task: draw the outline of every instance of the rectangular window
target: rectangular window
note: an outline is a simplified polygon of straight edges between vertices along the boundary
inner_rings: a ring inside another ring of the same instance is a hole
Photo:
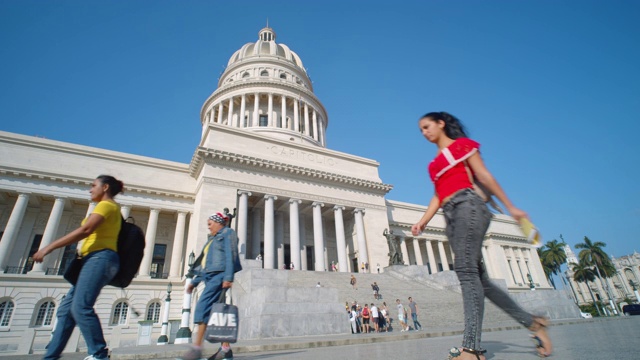
[[[268,126],[268,116],[266,115],[260,115],[259,118],[259,125],[260,127],[264,127]]]
[[[151,269],[151,274],[150,274],[152,278],[164,278],[163,275],[167,245],[165,244],[155,244],[153,253]]]

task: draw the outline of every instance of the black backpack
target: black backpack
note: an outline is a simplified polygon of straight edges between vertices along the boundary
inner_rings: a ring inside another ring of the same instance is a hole
[[[118,272],[108,285],[125,288],[129,285],[138,272],[144,254],[145,242],[145,235],[141,228],[134,224],[129,223],[122,219],[121,229],[118,236],[117,245],[117,251],[120,261],[120,267]]]

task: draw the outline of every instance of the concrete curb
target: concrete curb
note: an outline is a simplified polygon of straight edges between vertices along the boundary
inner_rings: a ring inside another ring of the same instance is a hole
[[[456,329],[434,329],[430,331],[419,331],[364,334],[355,335],[351,334],[307,337],[291,337],[274,339],[254,340],[241,341],[233,346],[234,353],[240,354],[258,352],[295,350],[320,347],[354,345],[383,342],[387,342],[459,335],[464,332],[460,327]],[[111,356],[111,360],[136,360],[159,359],[177,357],[183,354],[189,345],[167,345],[161,346],[154,345],[146,346],[129,347],[113,349]],[[550,326],[558,326],[594,322],[618,320],[625,318],[615,318],[611,319],[570,319],[553,321]],[[496,324],[483,329],[483,332],[492,332],[521,329],[520,325],[500,325]],[[207,344],[207,351],[213,353],[216,345]]]

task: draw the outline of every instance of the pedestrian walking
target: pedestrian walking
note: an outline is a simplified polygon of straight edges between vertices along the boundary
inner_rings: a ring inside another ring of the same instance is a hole
[[[210,317],[213,304],[218,301],[223,290],[231,288],[233,284],[235,272],[240,271],[241,267],[237,247],[237,237],[234,230],[226,226],[228,219],[223,213],[218,212],[208,217],[207,223],[209,234],[202,251],[203,256],[201,263],[197,264],[199,269],[192,281],[186,289],[187,293],[191,293],[204,280],[205,286],[196,305],[194,315],[194,322],[197,326],[197,334],[193,342],[193,346],[179,359],[184,360],[198,360],[202,358],[202,348],[206,327]],[[233,359],[233,354],[229,343],[222,343],[220,349],[208,360]]]
[[[380,267],[381,269],[379,262],[377,265],[377,273],[380,274]]]
[[[446,234],[455,256],[454,268],[460,283],[463,301],[465,326],[462,347],[457,360],[485,359],[480,342],[485,296],[521,324],[530,329],[537,344],[538,354],[542,357],[550,356],[552,349],[552,344],[546,329],[547,319],[527,313],[503,290],[490,281],[482,263],[482,242],[491,220],[492,215],[484,201],[474,190],[474,177],[502,202],[511,216],[517,220],[528,218],[527,214],[513,205],[503,190],[485,166],[479,152],[480,145],[467,137],[462,123],[455,117],[445,112],[434,112],[424,115],[418,122],[420,131],[425,138],[437,146],[439,152],[428,167],[430,176],[435,186],[435,193],[421,219],[411,227],[414,236],[419,235],[435,214],[438,209],[442,207],[446,223]]]
[[[89,191],[92,201],[98,203],[91,214],[83,220],[80,227],[39,250],[32,257],[35,262],[41,263],[47,255],[59,248],[74,244],[84,239],[79,251],[82,258],[82,265],[76,282],[71,287],[61,302],[57,312],[57,323],[43,359],[59,359],[76,325],[79,327],[85,341],[89,355],[86,359],[108,359],[108,350],[99,318],[95,312],[94,306],[102,288],[108,284],[119,271],[120,263],[117,251],[117,241],[122,222],[120,207],[114,200],[115,196],[123,191],[123,182],[108,175],[100,175],[93,182]]]
[[[352,285],[352,289],[358,290],[357,285],[357,281],[354,275],[351,275],[350,284]]]
[[[398,313],[398,321],[400,324],[401,328],[401,332],[404,332],[409,330],[409,328],[407,324],[406,323],[406,311],[401,303],[400,299],[396,299],[396,305]]]
[[[412,296],[407,299],[409,300],[409,304],[408,305],[411,312],[411,315],[414,327],[414,330],[422,330],[422,326],[418,320],[418,308],[417,304],[413,301]]]

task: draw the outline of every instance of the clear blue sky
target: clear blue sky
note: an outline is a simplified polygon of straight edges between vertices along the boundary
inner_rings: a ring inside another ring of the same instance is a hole
[[[268,19],[278,39],[300,55],[314,83],[315,92],[329,113],[328,148],[378,160],[382,181],[395,185],[387,199],[426,204],[433,191],[425,168],[436,149],[419,134],[416,120],[425,112],[447,110],[462,119],[481,147],[485,161],[515,203],[529,213],[547,241],[562,235],[572,247],[586,236],[607,243],[605,250],[616,257],[639,250],[640,200],[639,180],[640,80],[640,2],[634,1],[343,1],[56,1],[0,0],[0,130],[188,163],[200,138],[199,112],[205,99],[216,89],[217,81],[231,55],[245,43],[254,41]]]

